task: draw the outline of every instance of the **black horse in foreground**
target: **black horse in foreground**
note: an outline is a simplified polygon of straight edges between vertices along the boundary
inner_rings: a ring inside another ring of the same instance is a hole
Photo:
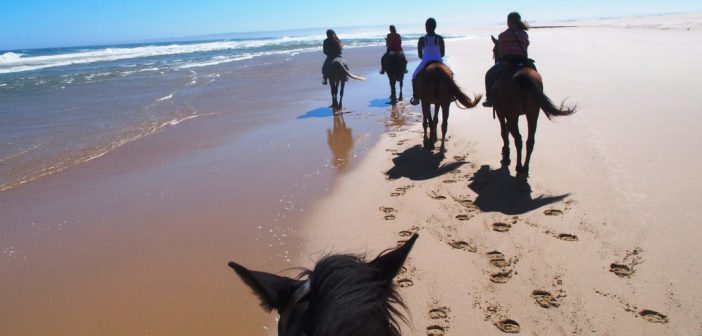
[[[278,326],[278,336],[319,336],[323,335],[350,336],[372,335],[381,336],[400,336],[400,329],[397,319],[407,321],[398,308],[408,310],[394,287],[393,279],[400,271],[418,236],[416,233],[401,247],[383,252],[371,262],[366,262],[363,257],[348,255],[332,255],[324,257],[316,264],[313,270],[305,270],[295,279],[257,271],[251,271],[236,263],[230,261],[229,265],[260,299],[262,307],[268,311],[275,309],[280,315]]]
[[[403,100],[403,82],[406,69],[406,63],[404,53],[395,51],[390,51],[382,59],[383,68],[388,77],[391,91],[390,99],[392,104],[396,103]],[[396,83],[399,82],[399,98],[396,93]]]

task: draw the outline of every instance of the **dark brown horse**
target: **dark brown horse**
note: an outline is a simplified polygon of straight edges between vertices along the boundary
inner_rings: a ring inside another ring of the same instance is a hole
[[[385,57],[384,67],[383,67],[388,77],[391,90],[390,100],[393,105],[398,101],[403,101],[403,81],[405,73],[406,64],[406,60],[404,60],[404,54],[396,51],[389,51]],[[396,93],[396,83],[399,83],[399,98]]]
[[[528,67],[519,68],[508,64],[501,64],[503,68],[498,77],[496,83],[492,88],[494,97],[493,111],[496,115],[500,123],[503,142],[502,154],[504,164],[510,165],[509,133],[513,136],[517,153],[516,173],[528,175],[530,159],[534,147],[539,111],[543,110],[548,120],[555,116],[567,116],[576,112],[576,106],[566,107],[562,102],[560,107],[556,107],[544,93],[541,77],[537,71]],[[527,119],[528,131],[526,157],[522,166],[522,139],[518,126],[519,115],[525,115]],[[492,37],[494,43],[493,56],[497,59],[501,58],[497,40]]]
[[[274,309],[281,315],[278,324],[278,336],[322,336],[326,335],[345,336],[400,336],[400,330],[397,319],[406,320],[400,312],[401,308],[406,308],[395,288],[393,279],[399,272],[418,236],[414,234],[404,245],[393,250],[386,251],[370,262],[366,262],[364,258],[350,255],[333,255],[322,258],[313,269],[304,271],[295,279],[257,271],[252,271],[234,262],[228,263],[247,286],[249,286],[260,299],[262,307],[269,312]]]
[[[335,111],[340,111],[343,107],[343,97],[345,84],[349,77],[359,80],[364,80],[365,78],[350,73],[347,66],[341,57],[338,57],[333,60],[329,67],[328,73],[328,77],[331,90],[332,102],[331,108]]]
[[[419,91],[418,97],[420,98],[423,114],[424,141],[425,147],[430,148],[437,140],[438,111],[441,107],[442,113],[442,131],[441,152],[445,152],[445,141],[447,130],[450,104],[455,100],[460,103],[457,106],[465,109],[475,107],[483,96],[477,95],[472,101],[467,95],[463,93],[454,80],[452,71],[444,63],[433,63],[426,66],[424,70],[417,76]],[[431,105],[434,104],[434,117],[431,116]],[[429,137],[427,137],[427,131],[428,127],[430,131]]]

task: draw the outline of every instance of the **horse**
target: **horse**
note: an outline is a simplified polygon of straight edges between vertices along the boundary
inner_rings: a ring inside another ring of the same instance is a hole
[[[448,125],[449,109],[451,102],[455,100],[459,102],[458,107],[466,109],[474,107],[478,104],[483,95],[478,95],[472,100],[460,89],[454,80],[452,71],[444,63],[429,63],[417,76],[419,91],[418,96],[421,102],[423,115],[424,143],[427,148],[433,145],[437,140],[438,111],[441,107],[443,120],[441,128],[442,129],[441,152],[445,152],[445,141]],[[431,116],[431,104],[434,104],[435,108],[434,117]],[[427,137],[427,128],[431,134]]]
[[[500,125],[503,142],[502,153],[504,164],[510,165],[509,133],[513,137],[517,153],[516,173],[528,175],[529,165],[535,142],[535,135],[540,109],[550,121],[553,116],[567,116],[576,112],[578,106],[566,107],[564,102],[557,108],[543,92],[543,83],[540,74],[535,70],[529,67],[518,68],[510,65],[504,64],[508,68],[503,70],[492,88],[494,95],[493,113],[497,115]],[[518,122],[520,115],[526,115],[528,126],[528,138],[526,142],[526,157],[522,166],[522,138],[519,131]],[[493,57],[499,60],[502,56],[498,44],[498,40],[492,37],[494,45],[493,52]]]
[[[383,68],[387,75],[389,82],[391,91],[390,100],[392,104],[396,104],[397,101],[403,101],[403,83],[406,67],[406,62],[404,58],[404,53],[396,51],[391,51],[384,57]],[[399,99],[396,94],[396,83],[399,82]]]
[[[366,262],[364,257],[349,255],[328,255],[317,262],[313,270],[303,270],[296,279],[263,272],[252,271],[234,262],[228,264],[260,300],[262,308],[269,312],[275,309],[280,315],[278,322],[278,336],[318,336],[325,335],[348,336],[374,335],[383,336],[400,336],[400,328],[398,319],[408,323],[401,310],[408,310],[402,299],[396,290],[393,280],[400,271],[418,236],[415,234],[401,246],[385,251],[372,261]]]
[[[364,80],[365,78],[352,74],[348,69],[342,57],[336,57],[329,66],[328,74],[328,78],[331,90],[332,102],[331,108],[335,111],[340,111],[343,107],[343,98],[345,83],[348,79],[350,77],[357,80]]]

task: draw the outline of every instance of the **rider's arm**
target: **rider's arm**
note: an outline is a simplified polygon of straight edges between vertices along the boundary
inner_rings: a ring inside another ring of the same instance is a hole
[[[423,57],[423,51],[424,45],[425,43],[423,38],[420,38],[418,42],[417,48],[418,52],[419,59],[421,60]]]
[[[445,55],[445,46],[443,37],[440,37],[439,35],[439,42],[441,57],[443,58]]]

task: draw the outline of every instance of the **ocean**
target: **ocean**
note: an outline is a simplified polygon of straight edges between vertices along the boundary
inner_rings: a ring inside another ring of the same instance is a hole
[[[216,39],[40,49],[0,51],[0,192],[101,156],[123,145],[158,132],[164,128],[209,113],[193,103],[193,96],[206,96],[209,89],[217,87],[223,69],[233,72],[254,62],[276,55],[291,57],[301,53],[320,52],[325,31],[307,31],[239,34]],[[382,29],[367,31],[356,29],[352,32],[339,34],[346,48],[383,45],[385,33]],[[413,44],[421,34],[403,34],[403,39]]]

